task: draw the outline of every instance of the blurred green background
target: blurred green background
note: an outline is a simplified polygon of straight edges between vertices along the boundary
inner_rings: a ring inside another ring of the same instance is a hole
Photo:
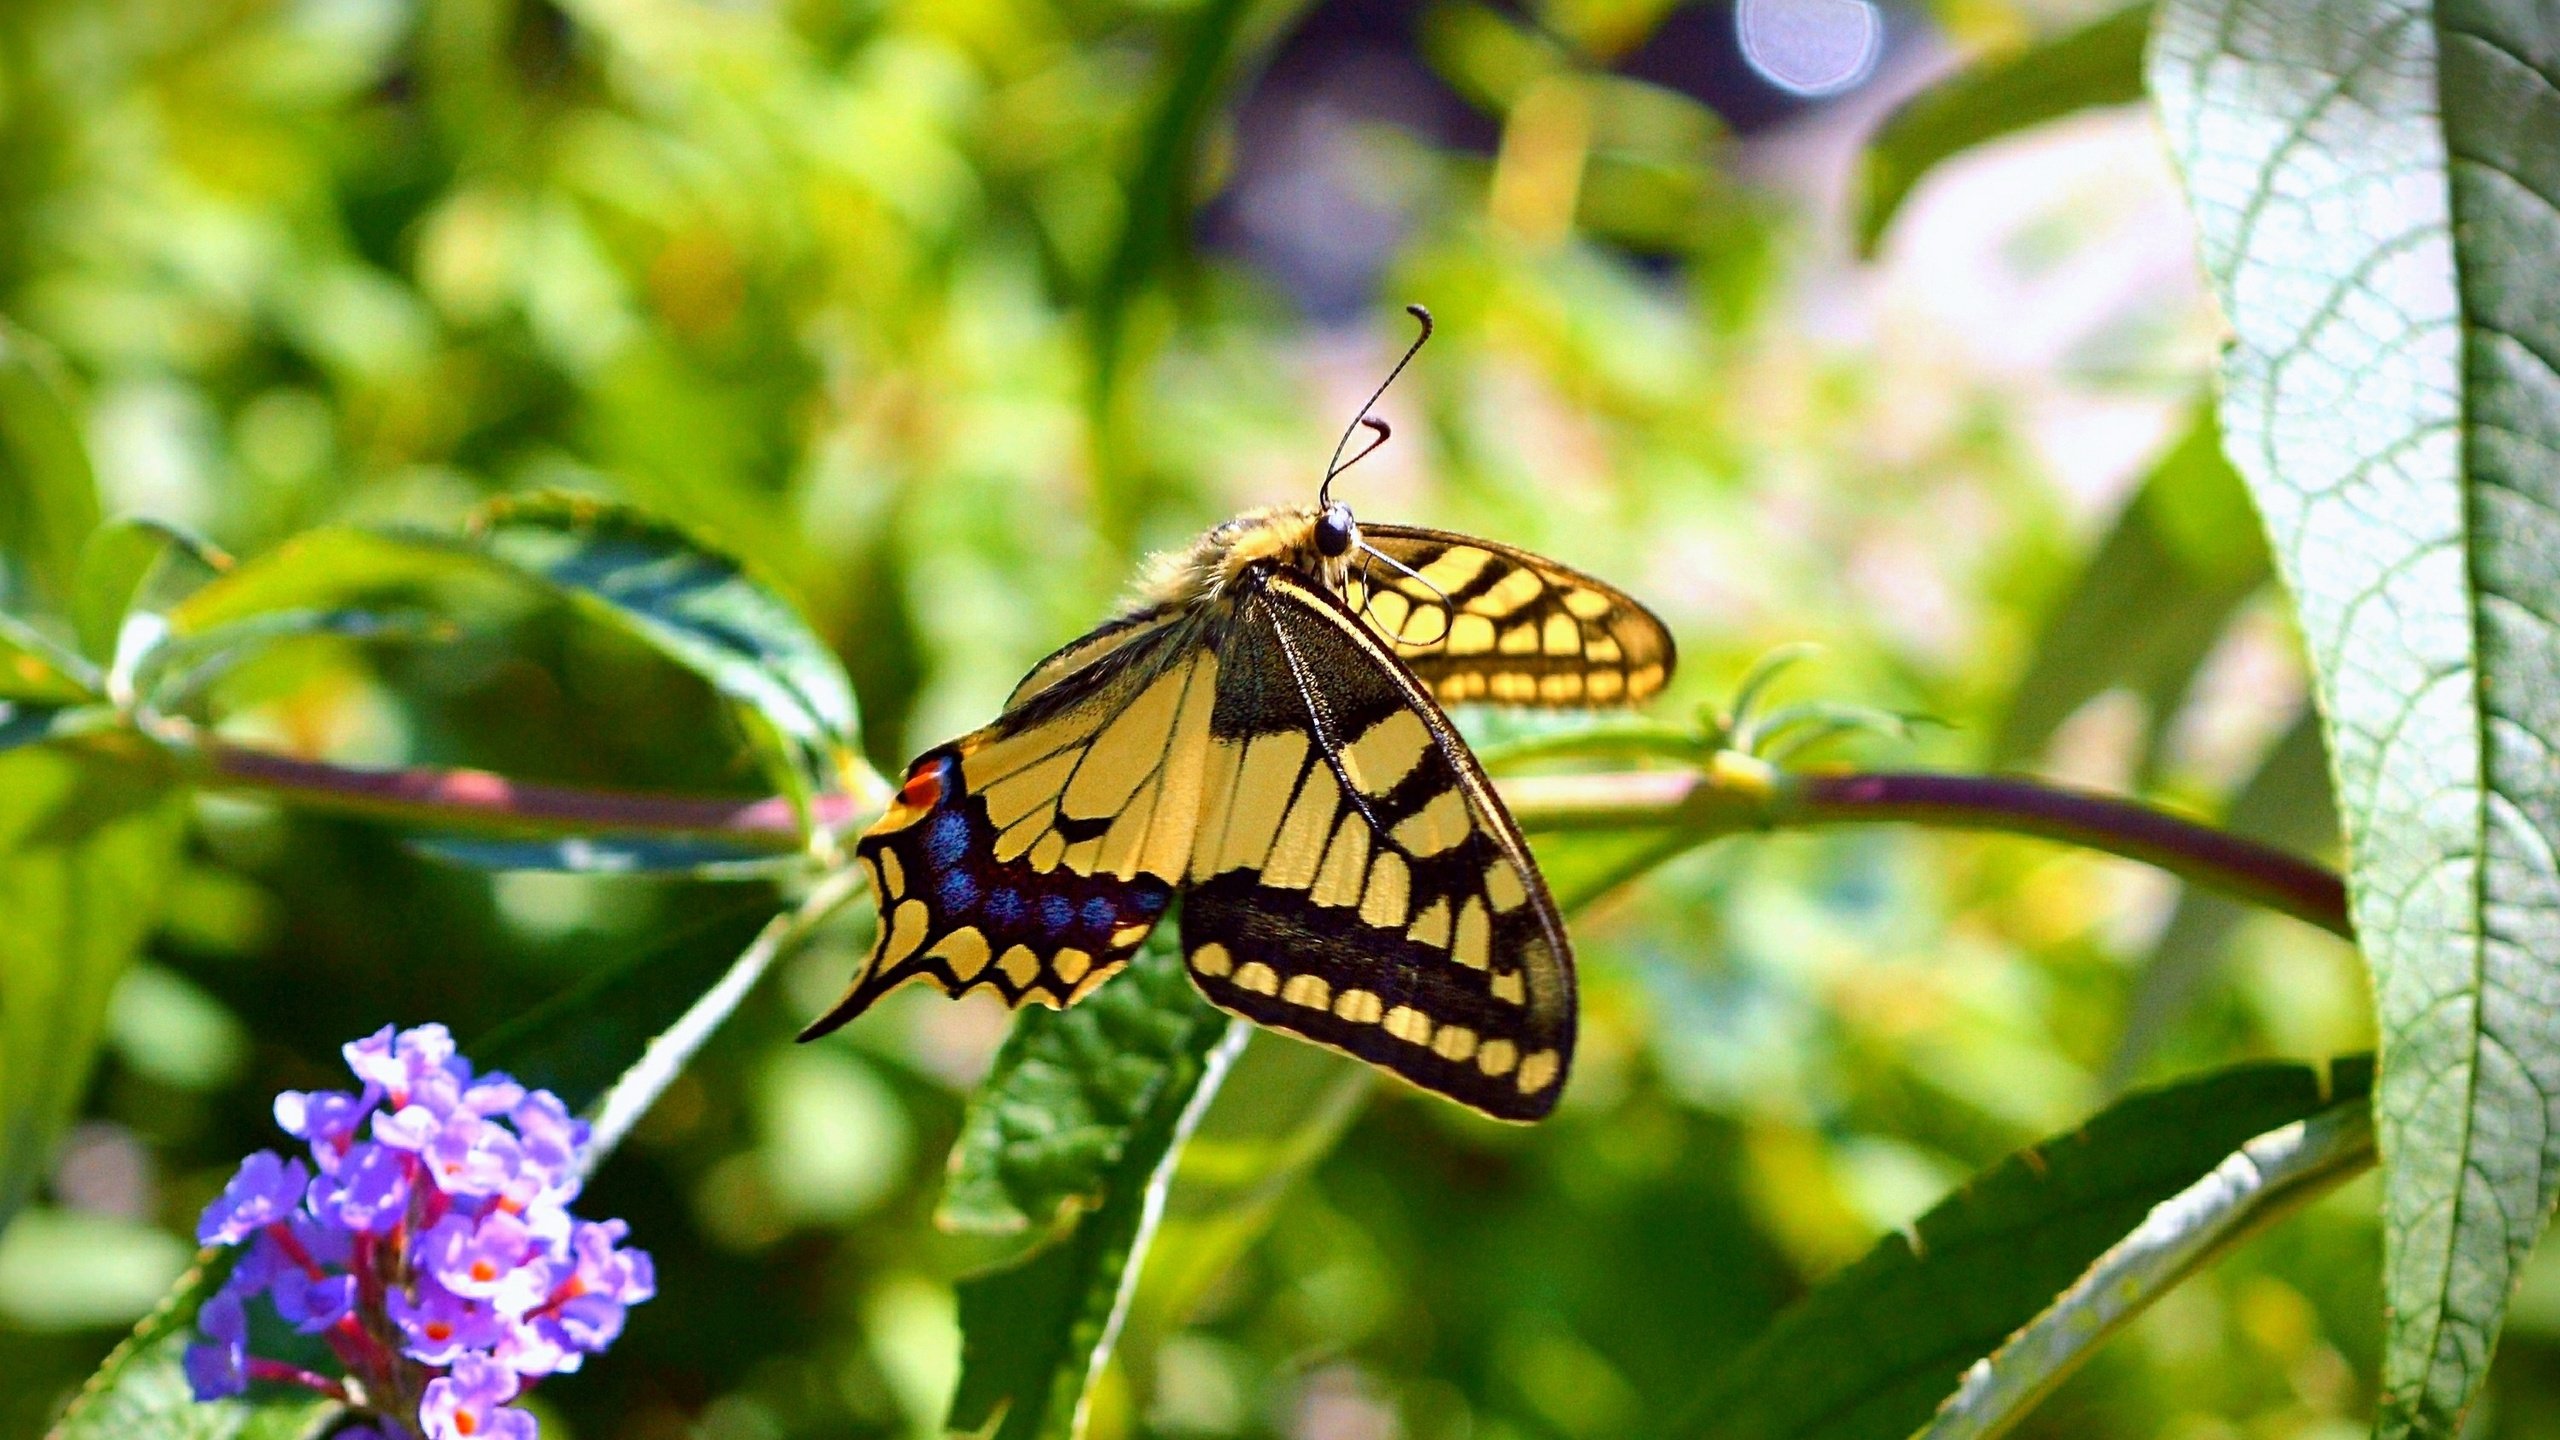
[[[1383,408],[1398,437],[1341,487],[1362,514],[1499,535],[1617,580],[1671,620],[1685,656],[1670,715],[1715,703],[1772,646],[1819,641],[1782,695],[1881,706],[1936,722],[1835,753],[1876,764],[2022,768],[2162,798],[2315,849],[2326,827],[2297,651],[2228,475],[2178,455],[2216,336],[2166,162],[2141,111],[2099,111],[1969,155],[1924,183],[1870,258],[1851,245],[1862,141],[1882,115],[1954,60],[2086,18],[2048,3],[1585,0],[1127,0],[11,0],[0,12],[0,313],[65,360],[109,507],[183,523],[244,554],[338,520],[450,525],[490,493],[563,485],[636,500],[757,561],[790,591],[852,669],[880,767],[988,716],[1029,661],[1106,613],[1137,559],[1249,504],[1307,499],[1332,439],[1405,339],[1399,303],[1432,305],[1441,335]],[[1499,1127],[1263,1037],[1217,1103],[1094,1418],[1096,1435],[1595,1440],[1647,1431],[1790,1298],[2004,1152],[2075,1123],[2125,1086],[2243,1057],[2322,1057],[2371,1045],[2365,981],[2347,948],[2298,924],[2188,908],[2163,876],[2019,840],[1875,831],[1735,840],[1676,861],[1579,920],[1586,1037],[1564,1110],[1533,1131]],[[760,885],[463,872],[366,825],[204,800],[171,920],[115,999],[107,1058],[39,1202],[0,1238],[0,1434],[32,1435],[184,1263],[193,1217],[242,1152],[272,1142],[272,1092],[329,1082],[337,1043],[386,1023],[444,1019],[468,1040],[618,958],[680,947],[716,971],[773,903]],[[818,1047],[786,1042],[839,988],[868,935],[855,923],[750,1002],[591,1190],[657,1256],[663,1289],[609,1359],[540,1392],[546,1436],[737,1439],[934,1433],[956,1368],[952,1279],[999,1251],[931,1228],[941,1160],[1006,1014],[911,993]],[[558,781],[745,793],[759,773],[707,692],[627,640],[496,598],[461,634],[385,644],[298,641],[225,681],[211,703],[237,738],[350,763],[464,763]],[[2291,1220],[2161,1306],[2038,1412],[2034,1434],[2180,1437],[2357,1435],[2372,1403],[2376,1235],[2362,1184]],[[2483,1433],[2560,1436],[2560,1273],[2537,1272],[2511,1325]],[[1298,1183],[1239,1196],[1219,1161],[1274,1097],[1343,1086],[1340,1143],[1310,1135]],[[0,565],[0,601],[28,602],[32,575]]]

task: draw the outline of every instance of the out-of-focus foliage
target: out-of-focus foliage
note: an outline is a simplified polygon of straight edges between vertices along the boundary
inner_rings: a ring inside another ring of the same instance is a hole
[[[0,24],[0,601],[20,616],[76,613],[88,463],[108,514],[147,517],[246,557],[213,597],[303,545],[339,545],[389,625],[286,632],[185,699],[240,741],[353,764],[457,764],[568,784],[739,795],[770,789],[767,745],[691,662],[511,586],[387,564],[346,526],[395,523],[449,536],[487,498],[564,489],[637,504],[754,562],[844,662],[877,767],[982,720],[1032,659],[1105,613],[1138,557],[1248,504],[1298,499],[1391,352],[1400,301],[1433,305],[1441,335],[1385,408],[1398,439],[1342,483],[1360,513],[1496,534],[1613,578],[1672,620],[1685,660],[1671,715],[1720,699],[1754,656],[1802,639],[1826,648],[1781,688],[1940,720],[1867,757],[1977,768],[2021,732],[2017,762],[2218,813],[2302,709],[2303,668],[2276,606],[2238,585],[2168,665],[2052,632],[2065,601],[2128,582],[2082,569],[2151,506],[2135,486],[2174,456],[2212,357],[2188,236],[2153,132],[2103,112],[1948,163],[1913,188],[1872,264],[1851,263],[1843,205],[1858,137],[1947,45],[2013,44],[2087,19],[1975,4],[1894,16],[1874,79],[1816,103],[1753,76],[1730,8],[1642,3],[1252,5],[1221,0],[235,0],[22,0]],[[1712,1365],[1967,1175],[2098,1111],[2115,1081],[2369,1046],[2366,992],[2346,948],[2285,921],[2251,920],[2205,938],[2175,1002],[2143,1007],[2146,1063],[2108,1074],[2175,889],[2116,863],[2002,839],[1844,832],[1724,842],[1580,914],[1584,1046],[1563,1112],[1534,1131],[1494,1127],[1265,1036],[1247,1046],[1179,1164],[1118,1355],[1089,1396],[1093,1434],[1610,1438],[1686,1411]],[[765,881],[464,869],[376,826],[219,797],[199,800],[150,936],[104,1009],[97,1075],[0,1255],[0,1435],[35,1433],[183,1263],[188,1221],[269,1123],[257,1097],[318,1080],[345,1036],[435,1017],[472,1039],[534,1010],[691,995],[720,975],[775,898]],[[1008,1023],[994,1007],[909,994],[818,1046],[785,1043],[836,992],[868,934],[857,915],[752,993],[594,1183],[659,1261],[663,1287],[612,1357],[538,1394],[547,1436],[933,1434],[955,1386],[960,1276],[1018,1257],[1025,1240],[937,1230],[941,1167]],[[2036,1435],[2333,1435],[2373,1407],[2377,1239],[2370,1193],[2351,1192],[2274,1231],[2171,1297],[2033,1416]],[[2560,1281],[2531,1269],[2491,1394],[2499,1433],[2560,1434]],[[96,693],[70,628],[0,636],[0,697],[52,706]],[[214,610],[156,603],[181,636]],[[2067,704],[2020,685],[2067,669]]]

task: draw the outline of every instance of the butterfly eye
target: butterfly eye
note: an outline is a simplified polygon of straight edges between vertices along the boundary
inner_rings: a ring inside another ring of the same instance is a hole
[[[1348,506],[1336,502],[1326,507],[1315,524],[1314,540],[1318,551],[1326,558],[1338,558],[1347,553],[1353,545],[1356,528],[1352,514]]]

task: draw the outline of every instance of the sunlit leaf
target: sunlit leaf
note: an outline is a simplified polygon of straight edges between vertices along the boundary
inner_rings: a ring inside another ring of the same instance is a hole
[[[160,643],[169,628],[165,612],[232,567],[232,559],[211,544],[177,526],[145,518],[120,518],[95,530],[84,547],[71,609],[82,651],[93,661],[109,669],[111,689]]]
[[[1977,1176],[1915,1222],[1815,1289],[1746,1349],[1721,1364],[1677,1433],[1738,1440],[1784,1437],[1829,1440],[1899,1440],[1925,1424],[1973,1366],[2028,1324],[2163,1206],[2224,1166],[2252,1140],[2327,1111],[2363,1103],[2370,1067],[2341,1061],[2330,1074],[2291,1064],[2246,1066],[2124,1099],[2076,1130],[2015,1155]]]
[[[99,698],[102,693],[99,673],[84,658],[58,645],[32,627],[12,617],[0,613],[0,701],[53,705],[77,704]]]
[[[841,664],[787,601],[745,567],[675,528],[628,509],[582,498],[547,496],[503,502],[483,514],[475,537],[489,555],[553,586],[617,622],[770,724],[791,747],[790,771],[801,785],[831,786],[859,763],[854,692]]]
[[[388,610],[409,603],[426,607],[427,598],[458,592],[488,594],[499,587],[516,588],[522,584],[459,538],[414,530],[384,531],[326,528],[306,532],[278,547],[244,560],[173,607],[168,618],[174,636],[197,639],[224,627],[283,613],[323,614]]]
[[[155,922],[176,863],[184,806],[168,776],[139,758],[118,763],[50,748],[26,747],[0,754],[0,929],[0,1225],[23,1204],[82,1094],[115,985]]]
[[[2176,704],[2240,607],[2262,587],[2272,572],[2245,489],[2222,454],[2219,428],[2208,411],[2160,458],[2063,597],[2052,608],[1992,745],[1991,764],[2006,768],[2034,759],[2064,721],[2091,699],[2114,688],[2129,688],[2153,701],[2154,732],[2164,732]]]
[[[1934,167],[1969,148],[2090,108],[2134,103],[2142,98],[2142,58],[2154,6],[2144,0],[2021,50],[1977,63],[1936,84],[1896,111],[1868,145],[1857,229],[1859,248],[1870,254],[1913,187]]]
[[[2382,1065],[2375,1115],[2384,1175],[2385,1335],[2380,1433],[2453,1434],[2481,1384],[2519,1268],[2543,1230],[2560,1176],[2560,1009],[2549,1002],[2560,973],[2560,581],[2560,466],[2560,275],[2549,264],[2560,230],[2560,9],[2526,0],[2327,4],[2306,0],[2164,0],[2149,74],[2231,334],[2222,365],[2225,440],[2264,517],[2316,671],[2347,836],[2357,929],[2374,976]]]
[[[100,519],[99,501],[80,422],[58,359],[38,340],[0,321],[0,552],[26,568],[33,597],[56,607],[68,606],[84,543]]]

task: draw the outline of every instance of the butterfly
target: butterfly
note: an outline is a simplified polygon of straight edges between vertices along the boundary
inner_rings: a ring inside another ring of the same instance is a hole
[[[1518,829],[1442,705],[1473,701],[1543,707],[1635,704],[1657,694],[1673,671],[1674,645],[1662,621],[1616,587],[1513,547],[1433,529],[1360,524],[1329,484],[1389,434],[1363,407],[1372,442],[1345,462],[1339,444],[1314,504],[1247,511],[1150,566],[1138,605],[1038,662],[991,724],[918,756],[887,811],[855,844],[881,909],[878,939],[841,1001],[801,1035],[808,1040],[841,1026],[895,987],[919,978],[952,995],[987,986],[1011,1005],[1072,1006],[1124,966],[1179,895],[1181,944],[1192,981],[1219,1008],[1352,1056],[1498,1119],[1537,1120],[1553,1109],[1573,1058],[1576,978],[1564,925]],[[1430,316],[1412,306],[1423,328],[1388,383],[1430,336]]]

